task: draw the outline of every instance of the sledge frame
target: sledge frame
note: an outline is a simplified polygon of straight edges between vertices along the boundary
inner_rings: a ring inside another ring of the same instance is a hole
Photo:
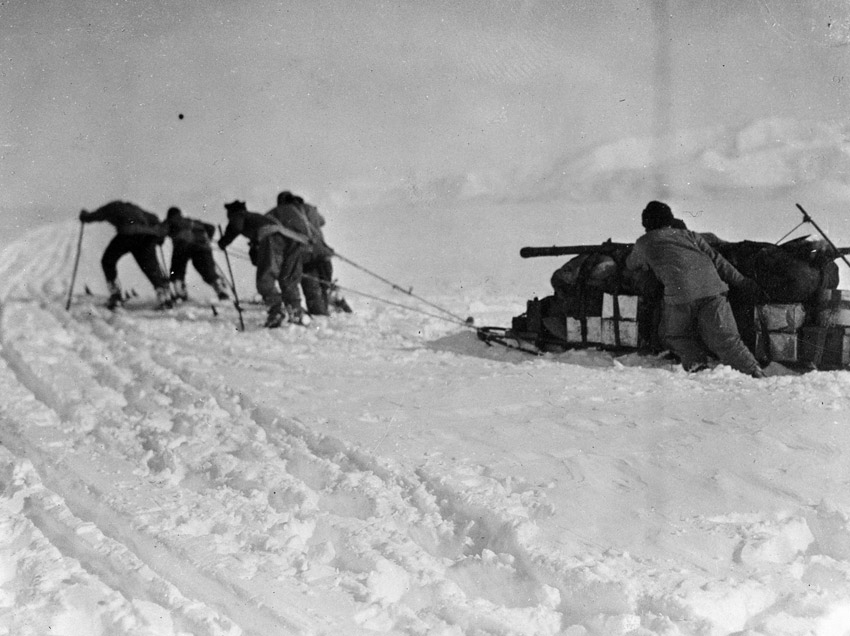
[[[647,332],[653,329],[653,325],[640,324],[647,319],[638,312],[638,340],[636,346],[623,345],[618,334],[614,344],[590,341],[587,337],[587,319],[603,319],[601,315],[586,315],[576,318],[582,324],[582,341],[572,341],[555,336],[545,328],[542,317],[535,314],[542,302],[536,297],[528,303],[526,312],[514,318],[512,327],[478,327],[478,338],[488,344],[499,344],[537,355],[545,353],[558,353],[572,350],[593,349],[619,355],[634,353],[650,356],[662,354],[662,349],[655,348],[647,337]],[[763,364],[775,361],[799,371],[825,371],[850,370],[850,326],[814,327],[815,316],[812,316],[797,328],[783,334],[795,338],[799,358],[795,360],[775,360],[770,354],[770,333],[762,327],[756,306],[751,306],[752,323],[749,327],[751,332],[745,342]],[[618,295],[614,293],[614,314],[611,318],[616,329],[624,319],[619,316]],[[814,333],[815,329],[828,329],[829,333]]]

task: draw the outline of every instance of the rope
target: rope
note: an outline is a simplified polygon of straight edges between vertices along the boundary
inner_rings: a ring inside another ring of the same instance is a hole
[[[835,252],[835,253],[840,255],[841,258],[848,267],[850,267],[850,262],[838,248],[824,231],[820,227],[802,206],[797,202],[796,206],[803,215],[803,223],[808,222],[816,229],[827,242]]]
[[[788,232],[777,241],[776,241],[775,245],[779,245],[782,241],[793,233],[807,222],[806,220],[805,220],[801,222],[791,230]]]
[[[429,312],[413,307],[392,301],[347,287],[334,284],[336,288],[393,306],[405,309],[412,312],[471,328],[475,329],[470,323],[456,315],[446,310],[432,304],[412,294],[409,294],[416,298],[429,305],[433,306],[452,317],[450,318]],[[242,251],[235,249],[230,249],[231,253],[235,256],[244,260],[249,260],[249,256]],[[316,281],[323,284],[328,282],[308,274],[302,274],[303,277]],[[335,255],[343,260],[347,260],[337,255]]]
[[[476,328],[465,321],[458,319],[453,319],[389,300],[334,283],[334,287],[348,292],[393,306],[405,309],[409,311],[452,323],[475,329]],[[327,282],[308,274],[303,274],[302,277],[321,283]]]
[[[415,298],[421,302],[450,316],[457,321],[466,322],[463,318],[442,307],[431,302],[413,293],[412,288],[405,289],[343,256],[335,252],[334,255],[337,258],[385,283],[394,289]]]
[[[334,283],[333,286],[338,289],[409,311],[462,326],[474,330],[481,341],[490,346],[495,343],[504,347],[537,356],[543,355],[539,351],[511,343],[502,336],[495,333],[488,327],[477,327],[451,313],[451,318],[426,311],[351,288]],[[231,248],[230,253],[236,257],[245,260],[249,260],[249,256],[243,251]],[[324,284],[328,282],[309,274],[302,274],[303,277]],[[501,328],[494,328],[501,331]]]

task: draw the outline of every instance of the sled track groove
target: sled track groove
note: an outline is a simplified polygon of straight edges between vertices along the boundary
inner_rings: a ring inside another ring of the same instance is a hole
[[[38,418],[57,430],[65,448],[71,441],[75,453],[58,460],[36,441],[16,435],[14,425],[0,433],[0,440],[19,455],[32,457],[39,475],[77,517],[88,522],[184,596],[204,603],[223,625],[231,621],[246,633],[328,633],[322,621],[290,607],[311,607],[304,599],[305,584],[335,600],[340,609],[334,629],[360,634],[360,626],[349,621],[359,608],[376,602],[367,584],[376,571],[387,567],[414,575],[411,585],[432,591],[453,584],[451,569],[471,563],[500,577],[499,566],[483,562],[485,553],[510,555],[514,566],[524,594],[538,599],[550,596],[548,588],[569,589],[599,587],[571,564],[554,563],[535,554],[521,538],[530,527],[533,511],[510,503],[511,489],[471,488],[423,466],[411,471],[333,437],[311,431],[306,424],[228,387],[222,377],[202,369],[202,361],[168,339],[168,330],[180,327],[164,316],[161,334],[150,335],[138,318],[88,306],[67,313],[52,301],[9,304],[0,315],[1,355],[38,413],[19,420]],[[466,602],[479,592],[467,585],[464,598],[446,597],[429,609],[432,624],[454,623],[458,615],[487,615],[497,598],[480,607]],[[73,464],[73,458],[98,457],[98,446],[120,476],[134,475],[136,489],[115,489],[93,468]],[[72,539],[64,549],[90,565],[91,571],[114,583],[109,564]],[[224,545],[241,546],[234,555],[186,538],[186,527],[202,526]],[[66,534],[45,512],[38,523],[58,544]],[[304,521],[315,524],[312,542],[298,548],[297,526]],[[28,319],[46,338],[34,337],[18,322]],[[145,479],[157,487],[146,497],[139,497]],[[128,596],[150,584],[136,582],[125,591]],[[183,519],[183,510],[193,510],[193,519]],[[426,610],[409,607],[409,616]],[[331,557],[316,555],[329,548]]]
[[[57,493],[78,518],[92,524],[115,544],[125,546],[139,562],[157,574],[156,582],[149,583],[131,575],[126,583],[121,583],[126,573],[110,574],[110,564],[91,555],[90,550],[71,533],[58,531],[64,524],[48,512],[33,515],[33,522],[63,545],[63,553],[90,565],[92,574],[122,584],[120,591],[132,599],[134,590],[145,590],[144,597],[157,597],[156,587],[171,587],[192,600],[187,604],[194,607],[198,602],[217,609],[209,611],[217,618],[204,621],[220,623],[212,629],[199,629],[197,633],[215,635],[237,633],[255,635],[276,633],[324,633],[313,619],[282,608],[273,609],[257,602],[253,592],[231,584],[227,578],[199,567],[185,547],[169,543],[135,522],[136,514],[143,511],[132,497],[103,487],[103,474],[99,474],[97,456],[88,437],[91,432],[91,410],[84,402],[84,396],[75,397],[53,390],[53,379],[44,368],[30,368],[26,355],[7,345],[8,329],[4,323],[1,372],[4,385],[16,387],[1,415],[0,442],[18,456],[30,458],[46,487]],[[18,433],[16,422],[30,422],[34,420],[41,422],[46,433],[38,439],[29,439]],[[169,491],[181,505],[186,493],[165,490],[153,507],[167,514],[177,512],[167,501]],[[70,452],[58,457],[49,452],[52,444],[83,446],[79,453]],[[126,478],[138,470],[136,466],[117,466],[113,459],[107,470]],[[168,595],[166,607],[180,615],[182,604],[173,602],[173,595]],[[68,321],[67,315],[55,305],[50,305],[54,319]],[[114,383],[121,369],[109,380],[110,370],[102,367],[94,373]],[[76,360],[72,367],[79,372],[84,367]],[[6,324],[7,304],[1,317]],[[282,586],[277,592],[284,597],[286,589]],[[229,626],[230,620],[240,628]]]
[[[389,560],[405,570],[429,562],[422,574],[425,579],[443,578],[441,559],[457,559],[478,555],[485,549],[516,552],[517,561],[529,564],[531,559],[521,551],[516,540],[511,538],[518,526],[516,518],[502,518],[491,512],[487,501],[466,503],[467,497],[443,482],[440,476],[421,471],[411,473],[398,466],[391,466],[370,454],[332,437],[315,433],[302,423],[274,409],[257,405],[248,396],[231,390],[222,379],[191,371],[191,364],[178,362],[172,352],[157,353],[160,348],[135,330],[117,331],[98,330],[99,336],[108,340],[109,350],[133,357],[138,350],[151,351],[150,357],[137,372],[147,378],[160,378],[159,387],[172,399],[186,399],[186,392],[192,392],[192,399],[211,398],[232,417],[225,426],[255,427],[263,432],[264,442],[274,451],[274,456],[264,456],[261,464],[245,471],[262,470],[266,484],[277,482],[282,490],[292,478],[301,482],[291,488],[307,496],[318,492],[320,513],[336,518],[329,522],[335,532],[344,534],[346,542],[356,543],[373,558]],[[394,534],[392,551],[388,551],[377,544],[369,545],[370,528],[377,519],[384,518],[383,523],[400,526]],[[351,499],[370,512],[351,515]],[[248,484],[242,488],[244,497],[250,497],[252,487]],[[418,526],[427,520],[425,526],[433,531],[419,533]],[[469,532],[473,532],[480,538],[469,542]],[[348,483],[355,475],[358,489]],[[358,572],[350,571],[349,577],[356,580]]]
[[[180,362],[170,353],[157,353],[159,348],[137,332],[128,330],[120,339],[134,350],[149,350],[153,361],[167,369],[201,394],[212,396],[220,406],[236,414],[247,416],[248,422],[261,428],[281,458],[292,459],[283,449],[292,446],[304,447],[313,463],[328,463],[344,473],[360,472],[374,475],[383,482],[382,491],[394,493],[395,505],[387,520],[410,520],[403,539],[411,550],[439,559],[461,560],[478,557],[486,551],[512,555],[520,577],[532,581],[537,594],[546,595],[544,587],[577,589],[587,588],[596,593],[606,586],[595,581],[588,582],[583,568],[573,569],[574,563],[554,562],[529,551],[520,537],[529,527],[529,517],[499,512],[505,508],[504,500],[495,500],[489,488],[477,493],[465,483],[453,483],[440,474],[423,467],[411,471],[330,436],[313,432],[306,424],[275,409],[256,404],[251,398],[228,387],[222,378],[211,377],[209,372],[200,373],[192,370],[191,360]],[[312,471],[301,466],[300,473],[290,462],[280,468],[305,481],[309,488],[327,488],[328,484],[317,484],[310,479]],[[440,528],[439,536],[426,536],[417,532],[416,523],[429,519],[429,526]],[[383,549],[380,556],[403,567],[410,566]],[[372,519],[356,520],[355,533],[367,529]],[[434,565],[430,576],[442,577],[440,566]],[[619,590],[610,590],[605,593],[618,594]]]

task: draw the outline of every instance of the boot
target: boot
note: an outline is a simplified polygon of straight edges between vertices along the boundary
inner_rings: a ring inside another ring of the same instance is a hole
[[[107,287],[109,294],[110,294],[106,305],[108,309],[113,310],[122,307],[124,303],[123,293],[117,280],[113,281],[107,281]]]
[[[311,322],[309,315],[304,313],[303,309],[299,306],[286,306],[285,311],[287,315],[287,321],[291,324],[304,326],[308,326]]]
[[[219,300],[225,301],[231,299],[225,282],[222,278],[217,278],[212,286],[217,294]]]
[[[280,302],[276,302],[269,306],[266,321],[263,326],[270,329],[279,328],[287,317],[286,312]]]
[[[174,304],[172,300],[170,291],[168,287],[161,287],[156,289],[157,304],[155,308],[158,310],[164,310],[173,308]]]
[[[333,288],[329,295],[329,305],[337,310],[337,311],[347,313],[352,313],[352,309],[345,299],[341,295],[337,289]]]
[[[186,289],[185,280],[174,280],[173,283],[173,299],[176,301],[188,301],[188,294]]]

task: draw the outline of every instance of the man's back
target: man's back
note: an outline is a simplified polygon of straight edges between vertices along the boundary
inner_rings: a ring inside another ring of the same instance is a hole
[[[738,283],[743,277],[696,233],[686,230],[664,227],[646,233],[638,239],[626,263],[630,269],[648,268],[652,270],[665,287],[665,298],[668,303],[677,304],[723,293],[729,290],[725,282]]]
[[[96,221],[106,221],[114,226],[119,234],[150,234],[157,235],[159,231],[158,227],[159,219],[153,214],[144,210],[133,203],[121,201],[113,201],[88,214],[86,218],[87,222]]]
[[[201,247],[209,247],[211,238],[214,234],[214,226],[195,219],[181,216],[180,217],[170,218],[166,220],[165,224],[168,236],[176,243],[181,243],[187,245],[193,245]]]
[[[308,239],[311,234],[307,225],[303,212],[293,203],[284,203],[278,205],[267,212],[266,216],[274,219],[287,228],[302,235]]]

